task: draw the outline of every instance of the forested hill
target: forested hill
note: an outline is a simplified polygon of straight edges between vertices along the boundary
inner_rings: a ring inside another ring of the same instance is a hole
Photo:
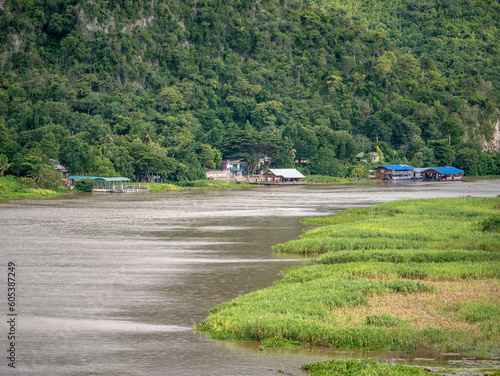
[[[332,9],[362,24],[365,28],[383,33],[402,51],[412,54],[428,65],[437,67],[445,76],[454,77],[464,74],[475,76],[481,76],[484,80],[492,82],[497,88],[500,83],[500,26],[499,22],[500,2],[487,0],[444,0],[436,1],[414,0],[386,0],[382,2],[377,0],[316,0],[327,9]]]
[[[482,152],[484,141],[493,141],[500,117],[499,46],[499,2],[482,0],[437,1],[407,0],[300,1],[296,0],[171,0],[143,1],[5,0],[0,7],[0,172],[31,177],[43,183],[50,158],[57,159],[74,173],[101,175],[121,175],[136,179],[153,172],[172,182],[202,178],[204,168],[215,168],[222,156],[247,157],[253,163],[265,155],[273,167],[292,167],[295,161],[309,161],[298,165],[306,173],[362,176],[367,164],[354,164],[354,156],[360,151],[384,153],[385,162],[425,165],[453,165],[466,169],[469,174],[500,174],[500,154]]]

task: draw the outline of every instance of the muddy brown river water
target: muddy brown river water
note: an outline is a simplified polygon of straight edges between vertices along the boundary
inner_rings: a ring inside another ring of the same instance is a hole
[[[270,285],[279,277],[282,268],[304,262],[303,258],[272,253],[271,246],[296,238],[306,227],[298,221],[304,217],[330,215],[347,208],[362,207],[392,200],[411,198],[475,196],[497,196],[500,192],[500,180],[483,180],[475,182],[451,182],[431,183],[421,182],[381,183],[366,185],[271,187],[222,190],[199,190],[147,195],[104,195],[76,194],[52,199],[0,202],[0,277],[3,291],[7,288],[7,262],[16,263],[15,369],[8,368],[9,332],[7,299],[5,293],[0,303],[0,350],[0,374],[50,376],[69,375],[274,375],[280,369],[301,376],[300,364],[334,358],[352,358],[397,359],[404,364],[439,365],[461,356],[431,353],[400,354],[393,352],[339,351],[320,349],[276,350],[257,351],[255,342],[213,340],[193,329],[193,323],[200,323],[214,305]]]

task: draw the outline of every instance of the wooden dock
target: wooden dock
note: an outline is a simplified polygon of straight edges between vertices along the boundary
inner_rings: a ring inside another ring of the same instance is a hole
[[[91,193],[124,193],[124,194],[128,193],[132,194],[139,193],[149,193],[149,183],[146,187],[140,183],[138,185],[134,184],[112,184],[94,185]]]

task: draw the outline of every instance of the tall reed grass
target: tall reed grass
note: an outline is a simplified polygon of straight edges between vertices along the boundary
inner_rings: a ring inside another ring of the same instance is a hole
[[[361,210],[341,213],[331,219],[323,218],[315,223],[329,223],[305,234],[299,239],[275,247],[277,251],[313,254],[320,254],[313,265],[295,266],[283,270],[284,278],[277,281],[269,288],[245,295],[215,307],[198,329],[208,331],[214,338],[251,338],[260,340],[271,339],[273,344],[301,343],[323,346],[377,348],[383,347],[407,349],[432,348],[484,356],[500,356],[500,239],[498,233],[484,228],[485,220],[499,214],[500,198],[459,198],[452,199],[410,200],[388,203]]]
[[[355,252],[350,250],[344,251],[330,252],[320,255],[316,261],[326,264],[333,264],[353,262],[379,262],[402,263],[438,263],[467,261],[471,262],[490,261],[500,260],[500,252],[493,252],[478,250],[457,250],[453,249],[445,250],[437,250],[407,249],[405,250],[383,249],[381,250],[359,250]]]
[[[430,374],[426,371],[416,367],[400,365],[393,366],[374,363],[375,361],[368,359],[365,360],[332,360],[314,363],[308,363],[303,365],[300,369],[307,371],[309,376],[350,376],[354,375],[359,376],[425,376]]]
[[[440,281],[475,280],[484,279],[500,279],[500,261],[464,262],[465,261],[441,263],[403,263],[373,262],[355,262],[339,264],[327,265],[298,266],[284,269],[286,276],[283,280],[276,281],[279,283],[289,280],[300,282],[304,282],[316,279],[329,278],[346,278],[350,279],[354,277],[385,279],[408,279],[417,280]]]
[[[496,252],[500,250],[500,234],[496,230],[495,219],[500,215],[496,205],[498,198],[469,198],[410,200],[380,204],[358,214],[343,212],[336,216],[321,218],[316,223],[328,223],[329,225],[308,231],[298,239],[284,244],[278,244],[273,249],[280,252],[304,254],[312,254],[343,250],[396,249],[449,249],[484,250]],[[310,218],[307,223],[314,223]]]
[[[315,224],[328,225],[332,225],[347,222],[353,222],[360,218],[360,216],[367,214],[369,207],[365,207],[363,208],[353,208],[344,210],[332,216],[320,217],[305,218],[300,221],[303,223]]]

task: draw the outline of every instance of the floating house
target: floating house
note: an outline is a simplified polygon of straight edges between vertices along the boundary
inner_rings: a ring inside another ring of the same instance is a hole
[[[383,165],[376,168],[376,179],[385,180],[409,180],[413,179],[415,173],[414,168],[406,164],[400,164],[396,165]]]
[[[423,168],[414,168],[414,179],[417,180],[423,180],[423,172],[428,169],[429,169],[429,167],[425,167]]]
[[[454,167],[431,167],[425,169],[421,172],[422,180],[431,181],[444,181],[463,180],[464,175],[464,171]]]
[[[129,188],[127,184],[131,179],[124,177],[95,177],[91,180],[93,180],[93,184],[92,193],[125,193]]]
[[[135,183],[131,184],[129,178],[123,177],[101,177],[83,176],[73,175],[69,177],[72,187],[75,186],[77,181],[83,179],[91,179],[93,183],[92,192],[95,193],[138,193],[149,192],[149,184],[142,186],[140,182],[137,186]]]
[[[269,169],[264,172],[265,179],[265,183],[270,184],[305,184],[303,180],[305,176],[295,169]]]

